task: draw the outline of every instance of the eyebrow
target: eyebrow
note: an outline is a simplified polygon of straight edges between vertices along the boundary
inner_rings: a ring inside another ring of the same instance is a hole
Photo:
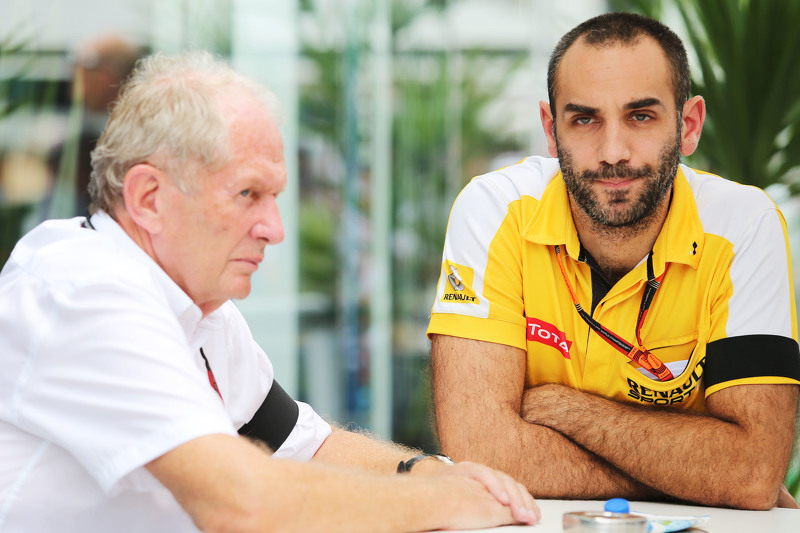
[[[657,106],[664,106],[663,102],[659,99],[654,97],[649,97],[627,103],[624,107],[629,110]]]
[[[630,102],[624,105],[624,108],[630,110],[656,106],[664,106],[663,102],[659,99],[654,97],[649,97]],[[567,103],[563,111],[579,114],[593,115],[599,113],[599,109],[598,108],[572,103]]]
[[[564,110],[566,112],[570,112],[574,113],[581,114],[593,115],[598,113],[598,109],[593,107],[586,106],[572,103],[566,103]]]

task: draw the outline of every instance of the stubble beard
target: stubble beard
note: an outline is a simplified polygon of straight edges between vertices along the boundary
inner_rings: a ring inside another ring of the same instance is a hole
[[[599,170],[585,170],[580,172],[575,169],[571,153],[559,145],[556,137],[557,152],[564,180],[571,197],[592,223],[596,230],[618,233],[633,234],[649,226],[650,221],[656,216],[658,207],[671,189],[680,161],[680,131],[673,142],[665,144],[658,157],[656,169],[647,164],[637,168],[632,167],[626,163],[604,166]],[[632,192],[628,190],[613,190],[603,193],[607,200],[601,200],[591,186],[594,180],[620,178],[624,179],[641,178],[645,180],[645,187],[637,198],[631,198]],[[620,209],[620,204],[630,204],[625,208]]]

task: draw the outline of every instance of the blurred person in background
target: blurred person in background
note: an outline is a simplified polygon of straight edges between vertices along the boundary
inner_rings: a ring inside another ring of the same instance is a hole
[[[282,242],[284,232],[276,201],[288,180],[273,95],[204,52],[176,57],[157,55],[144,59],[124,89],[92,156],[91,216],[44,222],[19,241],[0,276],[0,458],[0,530],[77,532],[98,531],[412,531],[538,522],[539,510],[527,490],[507,475],[473,463],[459,463],[329,426],[309,405],[292,400],[275,380],[271,364],[231,299],[246,297],[267,246]]]
[[[702,96],[691,97],[688,60],[681,40],[662,23],[631,13],[612,13],[588,20],[567,33],[553,50],[548,71],[549,102],[540,102],[540,115],[552,158],[530,157],[519,163],[473,179],[456,199],[448,224],[441,275],[429,325],[437,426],[443,451],[456,459],[478,461],[507,472],[523,482],[535,497],[595,499],[676,499],[707,505],[755,509],[798,505],[782,485],[790,457],[797,416],[800,360],[786,225],[777,207],[764,192],[680,164],[680,157],[691,155],[697,147],[706,113]]]
[[[49,165],[55,179],[65,181],[67,186],[55,189],[68,196],[63,200],[71,204],[63,207],[51,205],[63,199],[46,198],[45,215],[52,213],[57,216],[88,215],[89,198],[88,187],[91,171],[90,155],[107,122],[110,109],[117,96],[122,85],[133,69],[136,62],[146,53],[143,48],[118,35],[110,34],[96,36],[82,43],[72,55],[71,97],[73,109],[68,126],[67,139],[50,152]]]

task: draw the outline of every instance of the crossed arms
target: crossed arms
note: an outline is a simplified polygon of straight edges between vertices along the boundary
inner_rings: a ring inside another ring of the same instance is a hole
[[[797,411],[799,386],[791,385],[738,385],[721,390],[707,397],[708,416],[704,416],[629,406],[560,385],[546,385],[524,390],[526,355],[523,350],[503,345],[434,334],[432,352],[434,396],[439,437],[443,450],[457,460],[470,459],[507,472],[525,484],[535,497],[601,499],[620,496],[635,499],[673,498],[708,505],[760,509],[794,504],[781,484],[791,453]]]

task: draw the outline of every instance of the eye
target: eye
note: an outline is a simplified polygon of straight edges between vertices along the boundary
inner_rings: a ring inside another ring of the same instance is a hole
[[[575,123],[579,124],[580,125],[587,125],[591,123],[593,118],[589,117],[579,117],[575,119]]]
[[[639,122],[643,122],[648,120],[651,118],[649,114],[643,113],[637,113],[632,116],[632,117],[634,121]]]
[[[251,196],[251,190],[249,189],[245,189],[240,192],[239,195],[243,197],[247,197]]]

